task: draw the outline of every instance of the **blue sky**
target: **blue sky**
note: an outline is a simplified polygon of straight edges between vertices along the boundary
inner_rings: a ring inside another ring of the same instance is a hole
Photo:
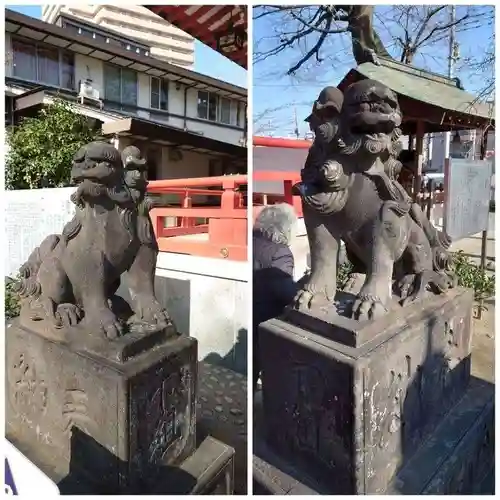
[[[247,71],[238,65],[232,62],[217,52],[196,40],[195,43],[195,64],[193,69],[198,72],[242,87],[247,88]],[[7,8],[35,18],[41,19],[41,5],[33,5],[29,6],[21,5],[6,5]]]
[[[300,70],[295,77],[285,76],[286,71],[299,60],[303,52],[297,48],[288,49],[275,56],[253,65],[253,95],[254,133],[266,135],[271,132],[277,135],[287,135],[294,132],[294,115],[296,111],[300,134],[305,134],[308,130],[308,125],[302,121],[309,114],[313,102],[323,87],[327,85],[337,85],[351,68],[357,66],[352,56],[350,35],[334,35],[329,37],[329,42],[322,54],[324,61],[319,65],[313,63]],[[489,44],[493,36],[494,21],[491,26],[487,26],[457,34],[462,58],[481,53]],[[441,74],[447,75],[448,42],[444,41],[427,48],[422,54],[417,56],[414,62],[415,66]],[[254,51],[264,51],[276,46],[276,41],[269,39],[276,31],[280,18],[273,15],[253,21]],[[484,76],[461,68],[458,61],[455,76],[459,76],[466,90],[473,93],[484,87]],[[376,22],[375,26],[389,52],[394,56],[399,55],[391,45],[392,37]],[[462,16],[464,7],[456,6],[456,19]],[[379,6],[376,11],[383,15],[388,6]],[[316,42],[308,39],[308,49]],[[256,117],[260,119],[259,124],[255,123]],[[291,26],[287,25],[287,30],[292,31]]]

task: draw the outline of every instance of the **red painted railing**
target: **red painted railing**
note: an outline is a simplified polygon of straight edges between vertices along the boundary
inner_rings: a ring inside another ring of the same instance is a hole
[[[312,146],[312,141],[298,139],[280,138],[257,136],[253,136],[253,146],[270,147],[282,148],[299,149],[308,149]]]
[[[238,191],[239,186],[247,185],[247,175],[234,175],[230,176],[152,181],[148,184],[148,192],[152,194],[178,195],[179,200],[178,206],[155,208],[151,210],[151,216],[160,251],[187,254],[199,256],[243,261],[247,259],[247,211],[243,194]],[[193,198],[202,196],[219,197],[221,202],[216,206],[199,205],[193,207]],[[169,227],[164,223],[169,220],[174,223]],[[220,189],[207,189],[208,187]]]
[[[284,194],[282,195],[259,193],[253,193],[253,211],[254,219],[261,210],[263,206],[278,203],[288,203],[294,207],[299,217],[302,217],[302,204],[299,196],[293,195],[292,191],[293,185],[300,181],[300,173],[275,171],[262,171],[258,172],[254,172],[253,177],[254,181],[265,181],[270,182],[283,181]]]
[[[283,195],[259,193],[253,192],[253,212],[254,220],[264,205],[286,202],[294,206],[299,217],[302,217],[302,206],[299,196],[293,195],[292,190],[293,185],[300,181],[300,170],[303,165],[290,165],[291,168],[295,168],[295,171],[277,171],[269,170],[255,171],[253,174],[253,180],[259,182],[283,182]],[[253,139],[253,147],[260,147],[279,148],[294,149],[310,149],[312,142],[307,140],[254,136]]]

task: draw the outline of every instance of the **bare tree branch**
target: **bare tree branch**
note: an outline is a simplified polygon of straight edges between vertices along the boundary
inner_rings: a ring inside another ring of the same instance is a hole
[[[322,61],[319,56],[319,51],[322,45],[328,34],[325,30],[320,36],[318,40],[314,46],[300,59],[298,63],[293,66],[288,70],[288,75],[293,74],[307,61],[315,54],[317,62],[321,62]],[[326,29],[329,30],[332,20],[328,19]]]
[[[328,68],[352,65],[353,51],[350,24],[356,12],[360,12],[359,6],[336,5],[289,5],[285,6],[261,5],[253,9],[255,23],[266,23],[266,35],[254,43],[254,63],[260,63],[279,54],[281,63],[273,66],[267,65],[269,71],[264,80],[274,82],[286,75],[294,78],[289,82],[292,86],[301,81],[318,86],[320,79],[329,74]],[[450,28],[454,28],[459,43],[462,33],[488,28],[494,37],[494,23],[495,9],[493,5],[473,6],[457,6],[457,19],[451,21],[449,5],[391,5],[387,6],[364,6],[373,9],[373,28],[391,56],[406,64],[416,63],[425,69],[445,68],[448,60]],[[478,99],[486,100],[494,95],[495,85],[494,71],[495,63],[494,41],[490,47],[470,47],[470,55],[462,55],[466,48],[460,46],[460,62],[457,66],[457,74],[469,81],[476,79]],[[283,59],[288,66],[283,67]]]
[[[332,28],[333,22],[338,23],[347,19],[344,7],[337,8],[333,6],[292,6],[280,7],[264,5],[254,9],[254,20],[258,20],[265,16],[278,15],[279,19],[275,36],[267,37],[267,41],[273,40],[278,43],[272,43],[271,47],[261,52],[258,46],[254,50],[254,62],[257,63],[275,55],[279,54],[285,50],[304,46],[304,55],[300,57],[297,63],[292,65],[286,73],[290,75],[294,73],[299,69],[309,60],[314,57],[317,63],[322,62],[319,53],[328,35],[335,35],[347,32],[347,26]],[[311,37],[315,38],[313,47],[309,49],[306,42]]]

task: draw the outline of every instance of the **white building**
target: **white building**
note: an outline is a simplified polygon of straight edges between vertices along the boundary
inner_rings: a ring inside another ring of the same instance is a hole
[[[69,29],[84,29],[86,28],[68,22],[60,23],[60,15],[65,14],[85,22],[92,23],[105,29],[114,31],[126,37],[134,38],[151,47],[152,56],[183,67],[192,68],[194,64],[194,41],[193,37],[159,17],[143,6],[123,4],[117,5],[98,5],[78,4],[73,6],[67,5],[42,5],[42,19],[49,23],[63,25]]]
[[[39,107],[50,102],[56,95],[74,103],[79,112],[104,124],[103,132],[115,140],[120,149],[132,143],[140,147],[153,165],[150,175],[151,179],[198,177],[224,174],[229,166],[246,172],[246,156],[247,126],[246,113],[247,93],[245,89],[151,57],[152,47],[144,42],[120,35],[113,31],[60,14],[59,27],[6,9],[5,38],[6,64],[5,88],[6,120],[9,124],[18,116],[32,113]],[[68,28],[74,24],[82,30]]]

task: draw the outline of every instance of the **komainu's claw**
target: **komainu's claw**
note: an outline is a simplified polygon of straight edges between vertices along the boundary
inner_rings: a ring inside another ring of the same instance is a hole
[[[401,300],[401,305],[404,306],[423,297],[427,289],[432,273],[426,272],[411,274],[403,277],[398,284],[398,289]]]
[[[326,305],[331,302],[324,294],[318,293],[314,293],[311,291],[305,289],[301,289],[297,294],[293,302],[293,307],[298,310],[308,310],[312,309],[316,307],[321,307]]]
[[[364,321],[377,319],[386,314],[388,310],[379,297],[367,294],[360,294],[354,304],[353,309],[352,317],[359,321]]]
[[[103,334],[110,340],[117,338],[123,333],[123,326],[113,312],[107,308],[94,311],[85,311],[85,316],[84,321],[86,321],[89,331]]]
[[[60,325],[66,327],[75,326],[81,319],[83,315],[83,311],[76,305],[67,303],[58,305],[56,314],[58,318]]]

